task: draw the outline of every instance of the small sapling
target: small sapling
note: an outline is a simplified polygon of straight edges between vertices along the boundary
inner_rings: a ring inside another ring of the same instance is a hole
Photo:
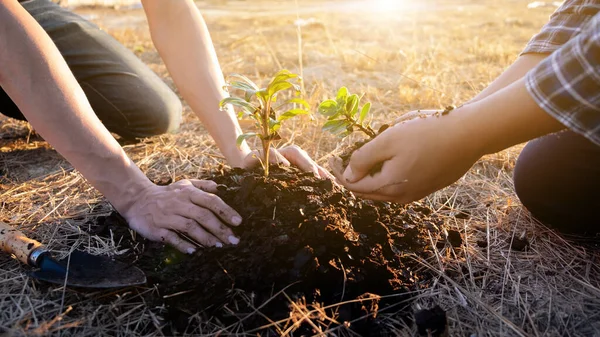
[[[328,118],[327,122],[323,125],[322,129],[343,138],[351,134],[355,131],[361,131],[371,139],[375,138],[377,134],[383,131],[375,132],[367,121],[368,116],[372,105],[369,101],[361,107],[360,104],[361,97],[356,94],[350,94],[346,86],[339,89],[335,99],[328,99],[319,104],[318,112]]]
[[[301,87],[296,83],[302,80],[296,75],[287,70],[280,70],[271,80],[266,88],[260,88],[252,81],[245,76],[238,74],[231,75],[227,87],[235,89],[243,93],[240,97],[232,96],[224,99],[219,103],[222,109],[227,103],[239,108],[238,118],[249,118],[254,120],[257,131],[240,135],[237,140],[238,147],[247,139],[255,137],[261,138],[262,148],[260,161],[263,168],[265,177],[269,175],[269,153],[271,142],[280,139],[279,132],[283,121],[301,115],[310,115],[309,104],[299,96]],[[293,97],[277,105],[278,95],[291,92]]]

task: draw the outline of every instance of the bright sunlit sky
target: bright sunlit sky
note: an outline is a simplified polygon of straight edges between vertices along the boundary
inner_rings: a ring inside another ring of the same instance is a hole
[[[408,0],[376,0],[372,2],[376,10],[385,11],[389,11],[401,9],[404,6],[406,6]]]

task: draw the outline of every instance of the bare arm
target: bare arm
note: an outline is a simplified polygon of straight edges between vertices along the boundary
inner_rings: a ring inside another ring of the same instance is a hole
[[[366,198],[393,201],[405,203],[419,199],[456,181],[483,155],[496,152],[511,146],[564,128],[564,126],[539,107],[529,94],[526,88],[524,79],[520,79],[484,99],[459,108],[444,117],[432,115],[425,118],[418,118],[395,125],[355,152],[350,161],[348,168],[344,169],[339,162],[333,162],[334,172],[343,185]],[[381,172],[372,176],[368,174],[371,168],[384,161]]]
[[[475,102],[487,97],[506,87],[525,76],[529,70],[533,69],[538,64],[548,56],[548,54],[526,54],[521,56],[498,77],[482,91],[473,98],[469,103]]]
[[[482,91],[469,101],[462,105],[468,105],[477,102],[490,96],[503,89],[524,77],[527,73],[548,56],[547,54],[535,54],[526,54],[521,56],[498,77]],[[421,109],[408,112],[402,115],[393,122],[395,124],[421,116],[438,114],[440,109]]]
[[[229,95],[223,88],[225,82],[209,32],[199,10],[191,0],[146,0],[142,1],[148,20],[153,41],[183,97],[203,123],[230,165],[235,166],[242,166],[244,159],[251,151],[245,141],[239,149],[236,144],[236,139],[242,132],[233,110],[220,111],[218,102]]]
[[[190,180],[181,181],[168,186],[155,186],[129,158],[94,113],[85,95],[58,50],[49,37],[33,18],[14,0],[0,0],[0,84],[36,130],[96,188],[100,191],[127,220],[130,226],[146,238],[171,244],[182,251],[192,253],[196,246],[181,238],[176,232],[183,232],[204,246],[212,246],[239,242],[225,224],[237,225],[242,221],[238,214],[215,195],[203,191],[216,191],[216,184],[208,181]]]
[[[239,148],[236,141],[242,132],[232,107],[228,106],[226,111],[220,111],[219,102],[229,94],[223,89],[225,82],[207,26],[194,2],[190,0],[142,0],[149,23],[152,39],[169,72],[184,98],[205,126],[230,165],[236,167],[250,167],[260,163],[245,141]],[[306,171],[312,171],[316,176],[324,178],[333,178],[330,173],[315,163],[305,151],[294,145],[277,150],[271,149],[271,161],[286,165],[292,164]]]
[[[84,93],[57,49],[44,31],[22,7],[17,1],[3,0],[0,4],[0,78],[0,84],[39,133],[51,144],[102,193],[107,197],[120,212],[125,212],[136,195],[152,184],[127,156],[119,145],[101,123],[94,113],[88,102]]]

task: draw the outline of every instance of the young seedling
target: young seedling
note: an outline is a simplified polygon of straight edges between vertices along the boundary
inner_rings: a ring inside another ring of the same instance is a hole
[[[233,96],[224,99],[219,103],[222,109],[227,103],[240,108],[238,118],[250,118],[255,121],[255,125],[258,131],[240,135],[237,140],[238,147],[247,139],[255,137],[261,138],[262,150],[260,161],[263,168],[265,177],[269,175],[269,153],[271,142],[280,139],[279,132],[283,121],[301,115],[308,115],[310,106],[306,101],[297,96],[300,92],[300,87],[296,82],[301,80],[298,75],[285,70],[280,70],[271,80],[266,88],[260,88],[252,81],[243,75],[237,74],[230,76],[227,87],[237,89],[244,94],[240,97]],[[289,91],[293,92],[294,97],[276,106],[278,95]]]
[[[330,132],[343,138],[351,134],[356,130],[360,130],[372,139],[376,137],[378,133],[374,131],[366,120],[371,108],[370,101],[360,108],[360,102],[361,98],[356,94],[350,94],[345,86],[339,89],[336,99],[329,99],[322,102],[317,109],[319,113],[327,117],[327,122],[323,125],[322,129]]]

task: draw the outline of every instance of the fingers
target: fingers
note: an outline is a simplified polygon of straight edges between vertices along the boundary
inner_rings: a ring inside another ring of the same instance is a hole
[[[231,229],[227,226],[209,210],[203,208],[195,207],[188,210],[185,215],[187,218],[183,230],[187,233],[195,240],[201,244],[207,246],[222,246],[224,243],[236,245],[239,243],[239,239],[233,233]]]
[[[343,176],[345,170],[342,159],[336,156],[331,156],[328,161],[328,164],[334,176],[336,181],[340,184],[345,185],[345,180]]]
[[[211,193],[216,193],[218,184],[213,181],[208,180],[190,179],[189,180],[193,186],[203,191]]]
[[[235,237],[230,229],[225,225],[209,211],[201,208],[195,210],[191,210],[181,218],[181,220],[173,224],[173,228],[181,232],[190,239],[205,247],[210,247],[214,246],[219,247],[223,247],[224,243],[229,244],[238,244],[240,240]]]
[[[354,182],[350,182],[345,179],[342,165],[342,161],[339,157],[330,158],[330,165],[337,181],[343,185],[358,196],[370,199],[377,200],[393,201],[392,199],[402,194],[405,187],[406,180],[393,180],[398,179],[392,171],[390,161],[385,162],[380,172],[372,176],[368,174],[358,181]]]
[[[236,226],[240,225],[242,221],[241,216],[234,209],[229,206],[220,198],[213,194],[200,191],[197,190],[190,193],[190,200],[196,205],[211,211],[229,225]]]
[[[316,177],[324,179],[328,179],[335,180],[335,177],[328,171],[324,168],[316,164],[316,162],[309,156],[307,152],[296,145],[291,145],[278,150],[281,155],[288,159],[291,164],[306,172],[310,172],[314,173]]]
[[[333,180],[334,176],[325,169],[317,165],[315,161],[311,159],[307,152],[295,145],[291,145],[277,150],[272,148],[270,150],[270,163],[273,163],[285,166],[293,165],[306,172],[313,172],[317,178],[328,178]],[[244,160],[243,167],[247,169],[260,164],[259,156],[259,152],[255,150],[250,153]]]
[[[320,178],[325,179],[329,179],[333,181],[337,180],[336,179],[334,175],[324,168],[320,166],[317,166],[319,175]]]
[[[291,164],[289,160],[277,150],[271,147],[270,152],[270,163],[273,163],[278,164],[284,166],[290,166]]]
[[[416,118],[424,118],[430,115],[433,115],[440,112],[437,110],[427,109],[429,110],[420,110],[410,111],[402,115],[395,120],[393,124],[397,124],[403,122]]]
[[[261,160],[262,156],[260,152],[256,150],[247,155],[244,159],[242,166],[243,168],[248,169],[261,165]],[[277,164],[285,166],[290,166],[290,162],[275,149],[271,148],[269,154],[269,162],[273,164]]]
[[[356,197],[358,197],[362,199],[374,200],[379,201],[388,201],[392,202],[395,200],[391,200],[391,197],[386,195],[378,194],[368,194],[354,193]]]
[[[260,165],[260,162],[258,158],[259,154],[259,152],[255,150],[254,150],[244,158],[242,166],[242,168],[247,169],[253,168],[254,167]]]
[[[323,178],[326,176],[321,176],[320,172],[319,167],[310,157],[306,151],[295,145],[292,145],[279,149],[279,153],[288,160],[292,165],[296,166],[303,171],[308,172],[314,173],[317,177]]]
[[[350,159],[348,166],[345,170],[343,177],[344,180],[351,183],[355,182],[365,177],[373,167],[380,163],[390,159],[392,155],[389,150],[391,146],[388,135],[390,135],[394,126],[381,134],[374,139],[364,145],[353,153]]]
[[[165,229],[161,229],[157,234],[160,241],[169,244],[178,250],[184,253],[189,254],[193,254],[196,250],[196,246],[189,242],[181,238],[178,234],[173,231]]]

